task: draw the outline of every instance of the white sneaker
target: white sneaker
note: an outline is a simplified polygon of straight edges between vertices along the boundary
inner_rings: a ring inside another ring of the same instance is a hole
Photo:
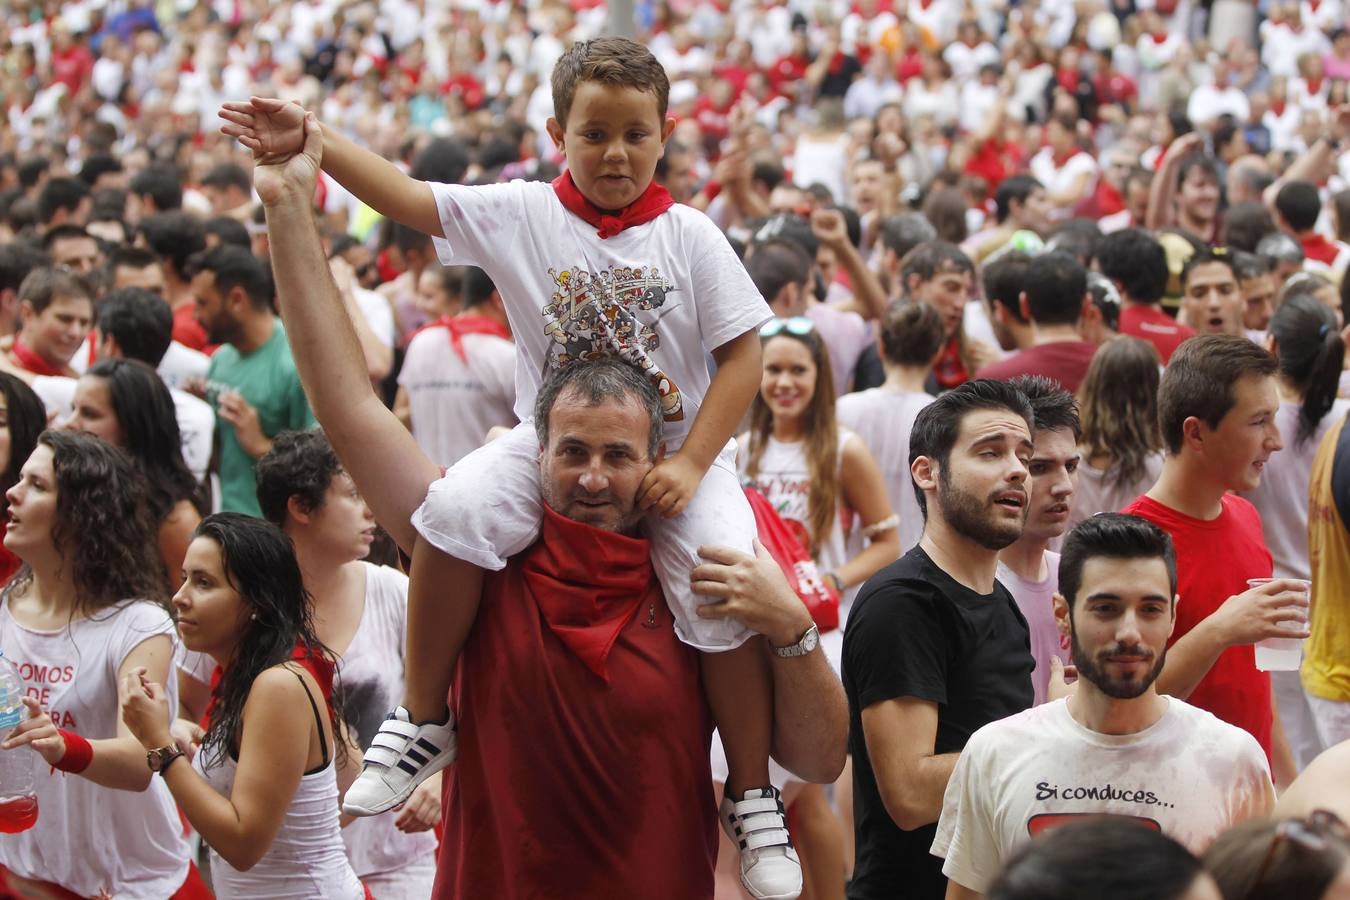
[[[719,811],[723,829],[740,850],[740,880],[746,891],[757,900],[791,900],[798,897],[803,887],[801,867],[787,828],[785,811],[779,790],[771,786],[747,790],[740,801],[734,801],[730,795],[724,797]]]
[[[343,802],[343,812],[353,816],[370,816],[382,813],[405,801],[420,783],[453,762],[456,754],[456,735],[453,713],[444,724],[412,724],[408,710],[400,706],[385,719],[364,755],[362,772],[346,792]]]

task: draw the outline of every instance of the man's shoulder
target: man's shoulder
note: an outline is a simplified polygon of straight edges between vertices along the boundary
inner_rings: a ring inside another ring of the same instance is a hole
[[[992,721],[976,729],[963,750],[963,754],[970,754],[974,757],[997,755],[1004,757],[1010,751],[1023,747],[1043,748],[1048,743],[1047,738],[1048,731],[1063,723],[1068,714],[1064,700],[1056,700],[1029,707],[1006,717]],[[1062,740],[1057,736],[1056,741]]]
[[[897,608],[924,609],[943,597],[942,592],[933,577],[938,574],[937,567],[916,547],[869,578],[859,593],[850,616],[850,620],[859,615],[887,614]]]
[[[1223,720],[1208,711],[1176,698],[1169,697],[1169,715],[1174,716],[1184,737],[1185,745],[1192,747],[1207,759],[1213,761],[1227,759],[1238,764],[1251,763],[1264,770],[1266,766],[1266,754],[1256,739],[1246,730]]]

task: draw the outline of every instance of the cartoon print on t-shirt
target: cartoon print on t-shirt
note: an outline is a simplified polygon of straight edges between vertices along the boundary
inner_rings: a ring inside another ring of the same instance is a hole
[[[562,366],[574,361],[616,355],[641,368],[656,386],[661,399],[664,421],[682,421],[684,410],[679,388],[657,365],[650,355],[661,346],[656,326],[663,314],[641,315],[654,312],[665,305],[668,295],[676,289],[655,268],[612,266],[597,272],[576,268],[548,271],[556,287],[549,303],[541,309],[545,320],[544,333],[553,339],[547,366]]]

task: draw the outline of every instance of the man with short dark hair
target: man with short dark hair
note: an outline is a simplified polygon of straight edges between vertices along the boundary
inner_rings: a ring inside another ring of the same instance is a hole
[[[1087,274],[1082,264],[1065,252],[1055,251],[1034,256],[1027,267],[1023,291],[1019,299],[1021,314],[1031,325],[1032,345],[1004,359],[981,368],[975,377],[1005,380],[1022,375],[1039,375],[1051,379],[1070,392],[1077,390],[1096,351],[1096,346],[1080,339],[1079,325],[1086,308],[1093,303],[1087,292]]]
[[[1315,229],[1322,210],[1322,204],[1318,188],[1309,181],[1290,180],[1284,182],[1276,193],[1274,206],[1281,227],[1299,241],[1303,249],[1306,261],[1315,265],[1320,271],[1343,272],[1350,260],[1350,247],[1339,241],[1330,240]]]
[[[1020,537],[1027,513],[1032,411],[1027,399],[1007,382],[973,380],[945,394],[918,412],[911,435],[911,472],[926,524],[920,544],[867,581],[852,608],[844,635],[843,680],[849,703],[857,861],[849,892],[850,898],[942,898],[947,887],[938,860],[929,853],[949,776],[969,736],[981,726],[1029,707],[1033,699],[1027,625],[1010,594],[995,578],[997,553]]]
[[[970,237],[961,248],[975,261],[980,262],[1007,246],[1017,232],[1023,231],[1041,235],[1048,234],[1051,227],[1052,205],[1044,184],[1030,175],[1015,175],[1002,181],[995,192],[995,226]]]
[[[1234,273],[1238,280],[1244,303],[1242,323],[1248,337],[1259,343],[1264,343],[1266,330],[1273,315],[1277,291],[1277,285],[1271,264],[1268,260],[1254,253],[1233,251]]]
[[[44,231],[63,224],[85,225],[92,205],[90,188],[78,179],[67,177],[54,177],[48,179],[38,192],[36,204],[39,228]]]
[[[1181,275],[1182,298],[1179,318],[1200,334],[1225,334],[1235,336],[1246,336],[1243,324],[1245,301],[1236,272],[1234,254],[1225,248],[1203,248],[1190,257],[1182,268]]]
[[[984,294],[989,310],[990,324],[1002,350],[1010,352],[1028,349],[1034,342],[1033,328],[1022,311],[1022,300],[1025,295],[1027,271],[1032,259],[1030,255],[1021,251],[1009,250],[982,266]]]
[[[1289,784],[1295,767],[1275,710],[1269,675],[1256,668],[1252,644],[1270,637],[1306,637],[1306,595],[1297,584],[1281,579],[1250,589],[1247,580],[1272,577],[1273,563],[1256,509],[1236,494],[1258,486],[1266,459],[1284,446],[1274,419],[1279,402],[1275,357],[1243,336],[1202,335],[1183,343],[1164,372],[1158,397],[1159,420],[1167,454],[1157,484],[1122,510],[1154,522],[1171,536],[1177,556],[1181,603],[1170,647],[1170,659],[1160,679],[1160,691],[1190,702],[1251,733],[1271,759],[1277,785]]]
[[[191,286],[196,300],[196,315],[211,342],[222,345],[212,357],[207,375],[209,385],[218,388],[216,399],[222,509],[259,516],[254,475],[255,461],[269,449],[271,436],[283,430],[303,430],[315,423],[299,380],[283,324],[273,311],[271,276],[259,261],[246,251],[232,246],[218,246],[193,258]]]
[[[16,331],[19,309],[18,291],[23,282],[34,269],[50,265],[50,260],[44,253],[22,242],[17,241],[0,245],[0,335],[11,335]]]
[[[202,177],[200,188],[211,204],[213,215],[218,216],[227,216],[243,220],[247,219],[252,211],[252,184],[248,174],[242,167],[233,163],[221,163],[210,170]]]
[[[1041,376],[1021,376],[1011,383],[1029,399],[1034,415],[1033,454],[1029,464],[1031,483],[1026,523],[1018,540],[999,551],[996,578],[1009,590],[1028,624],[1031,654],[1036,665],[1031,677],[1036,705],[1047,701],[1050,681],[1060,673],[1059,667],[1070,662],[1068,641],[1063,640],[1054,620],[1051,600],[1058,588],[1059,554],[1050,550],[1050,544],[1065,535],[1078,482],[1080,423],[1074,396],[1054,382]]]
[[[140,220],[138,244],[147,247],[160,259],[165,287],[164,298],[174,312],[174,339],[195,351],[211,353],[211,345],[195,314],[195,298],[192,290],[188,262],[191,257],[205,249],[205,232],[199,220],[182,212],[160,212]]]
[[[943,872],[951,879],[947,900],[982,898],[1011,852],[1037,834],[1088,816],[1117,815],[1172,836],[1194,853],[1203,852],[1215,837],[1240,822],[1269,814],[1275,796],[1263,752],[1249,734],[1177,699],[1159,694],[1156,681],[1167,656],[1167,641],[1177,621],[1176,562],[1169,536],[1155,525],[1134,516],[1106,512],[1081,523],[1068,535],[1059,568],[1061,591],[1054,596],[1054,619],[1071,646],[1080,673],[1075,691],[1065,700],[1049,703],[987,725],[973,735],[958,760],[946,792],[933,853],[944,858]]]
[[[75,377],[76,371],[70,367],[73,357],[86,338],[92,320],[93,293],[87,282],[78,275],[54,268],[36,268],[26,277],[19,290],[20,308],[19,312],[20,328],[14,339],[9,355],[12,364],[35,375]]]
[[[145,218],[154,214],[181,210],[183,189],[175,166],[163,163],[152,163],[130,179],[125,216],[128,225],[136,226]]]
[[[945,330],[944,350],[934,364],[932,387],[934,391],[950,389],[967,381],[974,369],[1000,357],[998,349],[973,339],[964,332],[965,308],[969,298],[974,275],[974,264],[956,245],[942,241],[929,241],[919,245],[909,252],[901,262],[900,276],[907,299],[933,306],[943,318]]]
[[[50,258],[52,265],[60,267],[84,276],[89,276],[103,264],[103,254],[95,238],[83,227],[75,224],[64,224],[49,229],[44,233],[42,245]]]
[[[1194,329],[1179,323],[1162,310],[1162,299],[1166,291],[1169,274],[1166,254],[1161,244],[1148,232],[1136,227],[1107,234],[1098,249],[1098,263],[1101,273],[1112,281],[1120,292],[1122,303],[1119,324],[1120,333],[1146,340],[1155,346],[1164,365],[1182,342],[1195,334]]]

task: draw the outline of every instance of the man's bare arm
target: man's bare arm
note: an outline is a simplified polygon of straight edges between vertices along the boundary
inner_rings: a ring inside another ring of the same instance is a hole
[[[958,758],[958,753],[934,754],[938,718],[938,704],[912,697],[901,697],[874,704],[861,711],[862,729],[880,795],[887,812],[899,828],[908,831],[937,822],[941,813],[945,791]]]

